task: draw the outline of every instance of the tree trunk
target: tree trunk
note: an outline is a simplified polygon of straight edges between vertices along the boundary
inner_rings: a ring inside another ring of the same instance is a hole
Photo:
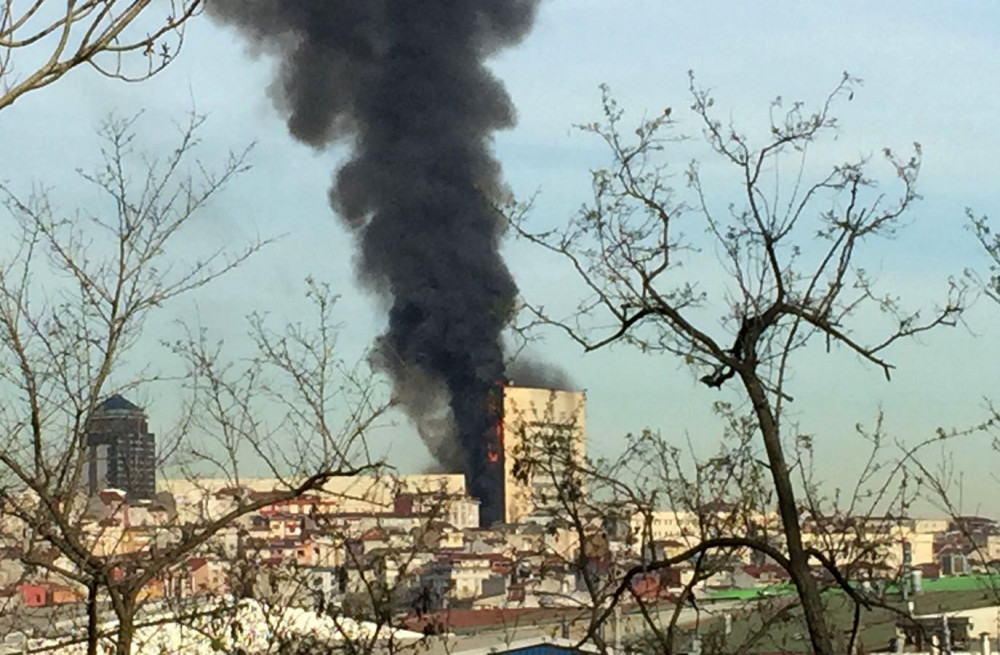
[[[100,626],[99,623],[99,610],[98,603],[99,585],[97,579],[92,579],[88,582],[86,607],[87,613],[87,630],[86,634],[87,642],[87,655],[98,655],[98,646]]]
[[[122,624],[119,629],[115,652],[116,655],[131,655],[131,649],[133,633],[133,627],[131,619],[126,627],[126,625]]]
[[[119,624],[116,637],[115,655],[131,655],[131,649],[134,632],[135,615],[136,605],[135,598],[129,593],[121,593],[120,597],[113,600],[117,619]]]
[[[797,589],[814,652],[818,655],[833,655],[834,651],[830,633],[825,621],[824,609],[817,584],[810,571],[807,555],[802,544],[798,510],[790,474],[784,457],[779,428],[763,386],[754,372],[740,372],[742,381],[752,401],[754,410],[763,438],[778,501],[778,506],[785,536],[790,565],[789,573]]]

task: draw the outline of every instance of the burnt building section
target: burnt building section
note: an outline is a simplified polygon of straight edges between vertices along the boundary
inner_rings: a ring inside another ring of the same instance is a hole
[[[581,471],[585,458],[585,392],[579,391],[499,385],[491,397],[490,412],[496,428],[486,437],[487,459],[484,480],[492,488],[481,500],[481,520],[485,527],[497,522],[516,523],[534,518],[543,519],[561,514],[565,501],[572,495],[587,493]]]
[[[119,395],[113,395],[104,401],[90,417],[86,436],[87,456],[87,483],[89,495],[94,495],[103,489],[114,488],[125,492],[129,500],[154,498],[155,490],[156,455],[155,450],[155,436],[148,430],[146,414],[143,410]]]
[[[508,387],[505,382],[496,382],[487,394],[487,412],[485,425],[480,434],[481,447],[466,456],[482,458],[482,462],[469,462],[465,469],[479,472],[475,474],[467,474],[469,494],[480,502],[480,520],[482,526],[488,527],[505,519],[504,491],[505,485],[503,440],[504,428],[503,424],[505,392]]]

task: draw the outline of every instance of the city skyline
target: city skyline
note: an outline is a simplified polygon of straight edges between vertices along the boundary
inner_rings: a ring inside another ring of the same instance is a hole
[[[141,655],[274,652],[579,653],[993,652],[1000,647],[1000,205],[997,108],[1000,104],[1000,4],[922,0],[820,4],[567,0],[69,0],[9,0],[0,6],[0,138],[5,154],[0,197],[8,237],[0,257],[0,383],[7,392],[0,410],[0,651]]]
[[[920,203],[908,234],[873,246],[873,266],[894,289],[921,304],[932,303],[951,276],[982,261],[961,221],[965,205],[990,214],[999,203],[986,183],[995,167],[990,155],[999,139],[987,109],[995,103],[993,88],[978,82],[1000,66],[989,28],[998,24],[996,10],[970,4],[942,18],[930,3],[844,9],[794,8],[795,30],[769,25],[767,10],[717,7],[706,15],[647,3],[636,6],[648,19],[639,22],[594,3],[555,3],[544,6],[538,23],[523,45],[498,57],[491,66],[507,84],[519,113],[519,126],[497,136],[496,145],[508,181],[520,198],[542,189],[534,211],[540,224],[568,217],[587,195],[587,169],[607,160],[597,144],[570,129],[599,115],[598,83],[608,82],[634,120],[670,105],[680,114],[689,101],[684,88],[688,67],[718,93],[720,106],[753,129],[775,94],[816,103],[846,69],[867,81],[851,102],[839,106],[843,129],[836,148],[849,154],[876,152],[884,146],[902,149],[919,140],[925,151]],[[139,139],[154,148],[172,123],[192,105],[209,114],[214,149],[258,139],[257,167],[245,186],[216,204],[217,222],[190,236],[194,249],[262,233],[289,235],[245,270],[198,296],[196,305],[177,305],[174,316],[195,314],[235,345],[243,338],[239,318],[253,310],[295,315],[301,279],[310,274],[337,282],[344,318],[344,351],[360,355],[382,329],[382,307],[353,279],[353,239],[335,223],[326,204],[326,188],[338,153],[316,153],[293,143],[265,93],[274,66],[265,56],[252,61],[230,32],[202,21],[192,27],[186,50],[176,64],[137,94],[132,87],[107,86],[82,70],[45,94],[23,98],[7,112],[0,137],[18,147],[32,176],[11,172],[12,184],[57,184],[64,210],[92,199],[69,175],[70,168],[88,163],[89,128],[110,108],[126,114],[144,107],[153,128]],[[996,367],[981,365],[1000,358],[994,307],[980,302],[969,315],[969,325],[897,348],[890,356],[900,366],[892,384],[845,352],[810,352],[798,369],[795,410],[805,432],[816,435],[821,478],[845,487],[864,459],[854,424],[871,425],[881,407],[891,437],[911,442],[943,428],[971,426],[985,418],[983,399],[997,387]],[[710,454],[722,429],[711,403],[734,396],[702,389],[674,360],[647,357],[621,348],[588,356],[550,332],[538,350],[588,392],[593,453],[615,452],[625,434],[649,427]],[[512,238],[505,243],[505,255],[525,296],[560,309],[578,288],[569,271]],[[971,439],[936,457],[952,456],[967,476],[962,496],[967,512],[1000,510],[992,486],[992,451],[982,439]],[[416,471],[433,463],[402,416],[373,435],[373,445],[393,462]],[[157,339],[172,334],[167,321],[147,326],[147,347],[163,362]],[[72,103],[79,108],[76,120],[53,126],[41,119]],[[164,399],[158,424],[171,425],[173,399]],[[911,102],[913,89],[935,89],[916,106]],[[41,145],[39,135],[52,131],[51,143]],[[551,62],[544,75],[538,72],[538,60]],[[760,41],[776,45],[767,51],[753,46]],[[660,43],[663,33],[675,36],[668,45]],[[888,28],[896,39],[878,38]],[[987,484],[970,484],[973,475]]]

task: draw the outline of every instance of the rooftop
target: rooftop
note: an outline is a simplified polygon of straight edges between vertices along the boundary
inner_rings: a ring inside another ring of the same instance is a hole
[[[142,411],[140,408],[129,401],[119,394],[114,394],[102,402],[99,409],[106,410]]]

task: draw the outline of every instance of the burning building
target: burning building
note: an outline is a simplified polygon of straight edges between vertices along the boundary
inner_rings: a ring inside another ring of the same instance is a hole
[[[357,275],[363,286],[387,301],[387,329],[376,341],[372,360],[391,377],[395,397],[442,468],[464,473],[470,494],[480,500],[486,520],[504,519],[506,462],[510,459],[490,435],[494,430],[490,410],[495,382],[506,375],[502,335],[516,309],[517,286],[499,251],[507,221],[498,209],[509,195],[492,148],[495,132],[515,126],[516,109],[502,82],[487,65],[488,58],[521,41],[531,31],[540,0],[386,0],[382,2],[318,2],[314,0],[214,0],[205,7],[214,19],[236,28],[255,52],[278,58],[277,77],[269,89],[294,138],[319,150],[349,143],[349,154],[335,173],[328,193],[332,209],[355,236]]]
[[[495,431],[488,434],[486,447],[488,483],[495,486],[485,490],[481,510],[482,524],[489,525],[498,521],[514,524],[530,516],[558,514],[569,496],[586,492],[580,471],[585,455],[585,392],[507,385],[499,385],[492,396],[490,410],[495,422]]]

